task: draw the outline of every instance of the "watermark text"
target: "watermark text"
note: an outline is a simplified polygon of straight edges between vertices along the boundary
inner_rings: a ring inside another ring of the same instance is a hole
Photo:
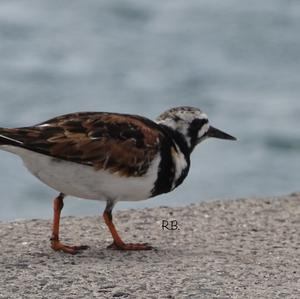
[[[171,231],[180,230],[178,223],[178,221],[176,220],[162,220],[162,230],[167,230]]]

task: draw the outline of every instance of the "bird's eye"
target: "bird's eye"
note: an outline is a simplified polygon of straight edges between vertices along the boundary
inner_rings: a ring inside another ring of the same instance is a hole
[[[206,124],[207,126],[208,120],[206,119],[194,119],[191,123],[188,132],[188,134],[191,139],[191,144],[192,148],[198,143],[200,138],[202,138],[206,130],[204,128],[202,131],[202,127],[203,129]]]
[[[192,121],[191,126],[196,129],[199,130],[203,127],[203,125],[207,124],[208,122],[208,120],[206,119],[196,119]]]

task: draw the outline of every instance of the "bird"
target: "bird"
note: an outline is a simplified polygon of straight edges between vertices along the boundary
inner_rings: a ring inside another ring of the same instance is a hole
[[[32,126],[13,128],[0,128],[0,149],[15,154],[21,158],[28,171],[45,184],[57,191],[58,195],[53,202],[53,219],[50,243],[53,250],[73,254],[89,248],[85,245],[73,246],[63,243],[59,237],[61,211],[64,205],[64,199],[67,195],[85,199],[106,201],[106,206],[103,213],[104,220],[112,236],[113,242],[107,248],[119,250],[149,250],[153,248],[149,243],[125,243],[120,236],[113,222],[112,211],[117,201],[134,201],[145,200],[173,190],[181,184],[187,176],[190,168],[190,156],[196,146],[203,141],[209,138],[236,140],[236,138],[210,125],[207,115],[201,109],[187,106],[181,106],[169,109],[154,120],[138,115],[107,112],[79,112],[62,115]]]

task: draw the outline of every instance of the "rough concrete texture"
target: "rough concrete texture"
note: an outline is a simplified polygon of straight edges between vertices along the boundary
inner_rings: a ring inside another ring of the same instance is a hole
[[[75,256],[52,251],[49,246],[49,239],[51,222],[44,220],[19,221],[0,224],[1,255],[0,260],[0,298],[156,298],[300,298],[300,194],[293,194],[287,197],[262,199],[244,199],[196,204],[181,208],[171,208],[161,207],[152,209],[120,211],[115,214],[115,222],[125,240],[149,242],[155,246],[156,250],[140,252],[125,252],[105,249],[111,241],[111,237],[101,218],[97,217],[80,218],[68,217],[62,219],[61,230],[61,239],[69,243],[86,244],[91,248]],[[178,221],[180,230],[162,230],[161,224],[164,219]]]

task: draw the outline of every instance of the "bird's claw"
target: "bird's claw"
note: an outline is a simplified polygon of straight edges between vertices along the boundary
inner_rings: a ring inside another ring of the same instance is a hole
[[[149,250],[153,249],[153,247],[147,243],[124,243],[118,244],[114,242],[106,248],[114,250],[134,251],[145,250]]]
[[[72,246],[66,245],[62,243],[59,241],[52,241],[51,244],[51,248],[56,251],[60,251],[74,255],[80,252],[80,251],[88,249],[89,247],[85,245],[77,246]]]

